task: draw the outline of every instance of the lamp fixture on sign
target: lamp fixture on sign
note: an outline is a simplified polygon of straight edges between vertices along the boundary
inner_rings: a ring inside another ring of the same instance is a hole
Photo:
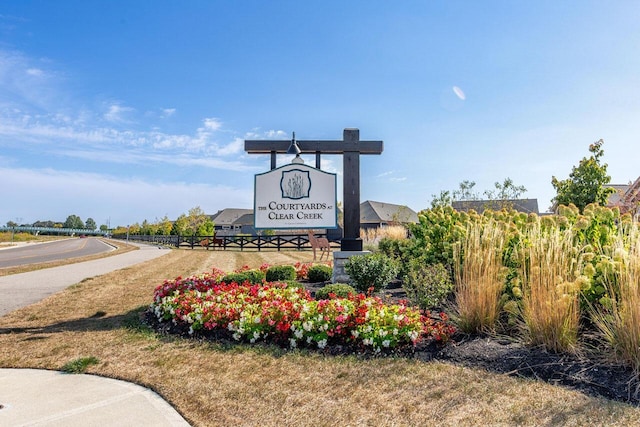
[[[293,132],[291,143],[286,153],[287,154],[295,154],[295,156],[293,160],[292,159],[292,163],[297,164],[302,164],[305,162],[304,161],[300,156],[301,151],[297,144],[297,142],[295,138],[295,132]]]

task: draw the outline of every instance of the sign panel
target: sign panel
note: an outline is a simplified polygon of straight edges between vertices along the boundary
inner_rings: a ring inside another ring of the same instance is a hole
[[[254,208],[254,228],[259,229],[333,228],[337,228],[336,189],[336,174],[329,173],[303,164],[289,164],[264,173],[255,175]]]

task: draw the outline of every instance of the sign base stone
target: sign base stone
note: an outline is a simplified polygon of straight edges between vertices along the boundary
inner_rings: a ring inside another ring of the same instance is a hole
[[[359,255],[363,255],[371,253],[370,251],[333,251],[333,266],[332,283],[351,283],[352,281],[348,274],[346,272],[344,267],[348,259],[353,256]]]

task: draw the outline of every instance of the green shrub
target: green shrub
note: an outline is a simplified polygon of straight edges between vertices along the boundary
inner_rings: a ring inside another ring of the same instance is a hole
[[[265,278],[268,282],[279,281],[296,280],[296,271],[294,267],[290,265],[283,265],[281,266],[272,266],[267,269]]]
[[[355,289],[361,292],[368,292],[369,287],[373,287],[374,293],[385,288],[389,282],[395,278],[398,272],[398,266],[396,261],[381,253],[372,253],[374,254],[357,255],[350,257],[345,264],[345,270],[355,285]]]
[[[409,270],[407,275],[403,277],[403,287],[407,294],[409,301],[423,309],[428,309],[438,306],[452,293],[454,286],[449,271],[440,263],[428,265],[418,261],[409,262]]]
[[[243,272],[231,273],[227,274],[220,279],[221,282],[228,283],[236,282],[237,283],[244,283],[246,280],[253,284],[260,284],[265,278],[265,273],[259,270],[248,270]]]
[[[326,265],[322,264],[318,264],[310,267],[307,273],[308,280],[312,283],[316,283],[330,281],[332,277],[333,269]]]
[[[355,289],[351,286],[347,284],[340,283],[336,283],[327,285],[317,291],[315,295],[315,300],[329,299],[329,294],[335,294],[337,297],[344,298],[348,297],[349,294],[356,294]]]

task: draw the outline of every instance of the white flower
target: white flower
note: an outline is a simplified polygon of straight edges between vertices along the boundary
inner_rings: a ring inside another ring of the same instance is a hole
[[[397,328],[394,328],[392,332],[394,336],[398,335],[399,332]]]
[[[254,319],[254,323],[259,324],[261,322],[261,318],[260,316],[256,316]]]
[[[310,321],[305,321],[302,325],[305,331],[311,331],[312,327],[313,327],[313,323]]]
[[[290,338],[289,340],[290,342],[290,346],[291,348],[295,348],[297,347],[297,343],[295,339],[294,338]]]
[[[356,330],[352,330],[351,333],[355,338],[358,338],[359,334],[360,333]]]
[[[381,330],[378,330],[378,335],[382,337],[386,336],[388,333],[388,331],[383,329],[379,329]]]
[[[235,333],[231,336],[237,341],[239,341],[241,337],[242,336],[238,333]]]
[[[303,331],[301,330],[297,330],[294,332],[294,336],[298,339],[302,339],[303,335]]]
[[[193,328],[191,327],[190,326],[188,333],[190,334],[188,335],[192,335],[194,332]]]
[[[253,335],[253,339],[256,340],[260,337],[260,332],[258,331],[254,331]]]
[[[322,349],[326,346],[327,342],[327,339],[323,339],[323,340],[318,341],[318,343],[317,343],[319,348]]]
[[[389,347],[390,343],[390,340],[384,340],[382,343],[383,347]]]
[[[365,338],[363,341],[363,344],[366,345],[372,345],[373,343],[373,339],[369,338]]]

